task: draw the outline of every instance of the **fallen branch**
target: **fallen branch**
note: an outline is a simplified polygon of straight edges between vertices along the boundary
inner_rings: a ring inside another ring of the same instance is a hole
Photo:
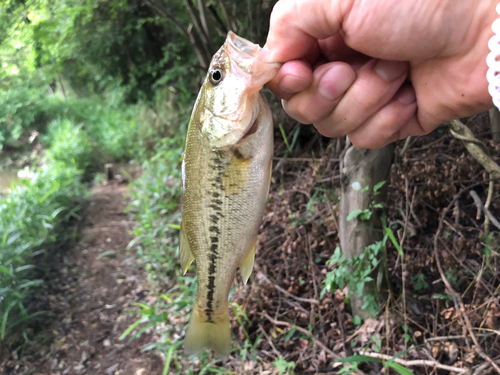
[[[261,314],[270,322],[275,325],[280,326],[285,326],[303,333],[306,335],[311,337],[316,345],[321,348],[333,358],[333,359],[338,360],[342,359],[342,357],[331,350],[324,344],[320,341],[315,338],[312,332],[308,330],[290,323],[283,321],[279,321],[270,317],[266,312]]]
[[[493,225],[500,229],[500,223],[485,206],[477,194],[473,189],[469,193],[473,199],[478,209],[478,212],[483,211],[484,213],[489,219]]]
[[[456,373],[460,374],[467,373],[468,369],[461,368],[442,364],[434,360],[404,360],[399,358],[395,358],[392,356],[379,353],[370,353],[364,352],[363,355],[376,359],[380,359],[392,362],[397,363],[406,367],[420,366],[433,367],[439,369],[456,372]]]
[[[302,302],[313,304],[319,304],[319,301],[312,299],[310,299],[298,297],[290,293],[283,289],[279,286],[274,283],[265,275],[261,272],[258,273],[259,277],[260,276],[266,281],[270,284],[274,286],[275,290],[276,289],[288,297],[289,297],[297,301]]]
[[[325,159],[321,158],[316,159],[312,158],[300,157],[295,158],[285,157],[273,157],[273,160],[276,161],[295,162],[321,162]],[[338,161],[338,159],[330,159],[330,161]]]
[[[492,177],[496,178],[500,177],[500,166],[492,159],[487,155],[485,146],[479,140],[475,138],[471,130],[459,120],[452,120],[449,124],[451,134],[456,138],[462,141],[469,152],[486,170],[490,175]]]
[[[490,363],[486,362],[481,365],[474,371],[473,375],[480,375],[484,374],[486,370],[490,367],[491,367]]]
[[[487,198],[486,202],[484,206],[487,209],[489,209],[492,199],[494,191],[494,185],[493,181],[490,181],[489,185]],[[489,232],[489,228],[490,220],[488,216],[487,215],[484,224],[484,232],[485,236],[487,236]]]

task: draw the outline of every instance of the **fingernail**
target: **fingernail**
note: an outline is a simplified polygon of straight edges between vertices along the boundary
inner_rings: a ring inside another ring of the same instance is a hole
[[[320,79],[318,86],[318,93],[327,100],[332,101],[336,100],[347,91],[348,88],[352,85],[355,80],[356,76],[350,67],[343,65],[337,65],[330,68]]]
[[[412,104],[416,101],[416,97],[415,92],[413,88],[407,87],[409,88],[402,88],[398,94],[397,100],[402,104],[404,105],[408,105]]]
[[[400,78],[403,74],[407,72],[407,63],[403,62],[383,60],[379,60],[376,64],[374,68],[375,72],[382,78],[390,82],[394,81],[398,78]]]
[[[286,93],[295,93],[304,90],[308,87],[308,81],[307,81],[300,77],[292,75],[285,75],[281,80],[279,86],[282,91]]]

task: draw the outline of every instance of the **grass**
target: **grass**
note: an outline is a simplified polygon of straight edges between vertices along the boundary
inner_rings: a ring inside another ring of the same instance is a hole
[[[28,293],[31,289],[40,285],[41,281],[33,278],[32,270],[35,266],[38,256],[49,251],[51,244],[65,239],[69,234],[67,227],[71,218],[78,218],[77,214],[87,194],[87,190],[80,181],[82,173],[74,164],[68,164],[48,157],[43,168],[39,168],[30,180],[23,180],[20,185],[15,188],[9,196],[0,200],[0,231],[2,235],[0,239],[0,337],[1,341],[15,342],[24,334],[23,329],[31,317],[42,312],[30,313],[24,302]]]

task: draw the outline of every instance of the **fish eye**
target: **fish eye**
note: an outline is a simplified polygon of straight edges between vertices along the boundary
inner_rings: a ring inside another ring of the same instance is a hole
[[[215,86],[219,84],[223,79],[223,73],[221,69],[219,68],[215,68],[209,72],[209,79],[211,83]]]

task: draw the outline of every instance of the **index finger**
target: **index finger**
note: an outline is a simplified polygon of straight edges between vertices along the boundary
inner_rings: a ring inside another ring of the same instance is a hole
[[[277,62],[285,62],[291,60],[298,59],[307,55],[315,46],[318,40],[327,38],[338,33],[341,27],[344,11],[343,13],[340,5],[341,1],[329,0],[280,0],[275,6],[271,14],[270,27],[266,44],[270,52],[270,60]]]

